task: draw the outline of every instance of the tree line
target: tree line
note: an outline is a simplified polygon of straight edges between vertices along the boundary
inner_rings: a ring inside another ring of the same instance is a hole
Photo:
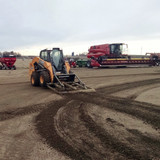
[[[21,54],[13,51],[3,51],[5,52],[0,52],[0,57],[5,56],[13,55],[14,56],[19,57],[23,56]]]

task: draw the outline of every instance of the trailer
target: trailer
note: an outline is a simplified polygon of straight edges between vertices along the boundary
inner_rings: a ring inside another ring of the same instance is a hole
[[[13,55],[2,55],[4,56],[0,57],[0,64],[1,62],[0,66],[0,70],[10,70],[11,69],[16,70],[16,66],[14,65],[16,61],[16,57]]]
[[[88,68],[97,67],[103,67],[124,66],[122,67],[137,65],[142,65],[155,66],[160,64],[160,58],[155,58],[155,55],[153,54],[149,55],[145,55],[137,56],[136,58],[136,55],[132,56],[127,54],[128,49],[128,45],[123,43],[114,43],[112,44],[107,44],[91,46],[87,55],[88,60],[87,65]]]

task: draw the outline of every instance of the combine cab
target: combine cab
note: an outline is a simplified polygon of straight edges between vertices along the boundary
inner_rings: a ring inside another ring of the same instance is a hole
[[[41,51],[40,53],[40,57],[35,57],[30,64],[29,71],[31,83],[34,86],[48,87],[57,93],[71,93],[88,91],[92,91],[94,90],[88,87],[79,79],[77,75],[76,75],[70,71],[70,67],[69,63],[64,61],[63,54],[62,50],[61,50],[58,48],[53,48],[52,50],[48,50],[46,49]]]
[[[16,57],[12,55],[6,55],[8,56],[2,55],[4,56],[0,57],[0,63],[1,61],[0,70],[4,69],[5,70],[10,70],[11,69],[16,70],[16,66],[14,65],[16,61]]]

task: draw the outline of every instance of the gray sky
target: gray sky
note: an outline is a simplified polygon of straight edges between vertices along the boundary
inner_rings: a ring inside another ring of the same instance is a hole
[[[128,43],[131,53],[139,54],[143,49],[143,52],[149,51],[156,52],[160,51],[160,1],[158,0],[82,0],[0,0],[0,51],[11,50],[19,51],[25,54],[38,54],[41,49],[53,47],[59,47],[63,48],[66,54],[71,54],[72,51],[79,52],[86,52],[90,45],[105,43],[120,42]]]

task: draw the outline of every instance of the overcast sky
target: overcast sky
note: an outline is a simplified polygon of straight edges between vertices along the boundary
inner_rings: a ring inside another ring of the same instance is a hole
[[[21,52],[22,54],[33,55],[33,54],[38,55],[40,50],[46,48],[58,47],[63,48],[65,54],[70,54],[73,50],[75,53],[86,52],[90,45],[118,42],[128,43],[130,54],[138,54],[147,52],[160,52],[160,0],[87,0],[0,0],[0,51],[8,51],[12,50]]]

